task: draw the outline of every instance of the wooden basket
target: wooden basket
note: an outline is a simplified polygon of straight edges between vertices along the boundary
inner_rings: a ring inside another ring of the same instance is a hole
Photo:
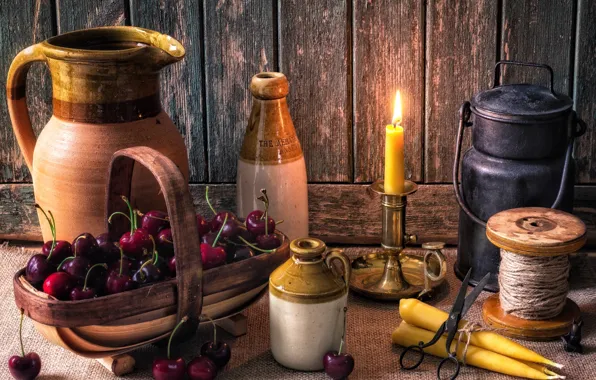
[[[147,147],[135,147],[118,151],[112,156],[107,187],[106,218],[115,211],[127,212],[120,195],[130,196],[134,165],[140,164],[146,167],[158,181],[170,218],[176,258],[176,278],[117,294],[81,301],[59,301],[37,290],[24,279],[24,268],[17,272],[13,279],[16,304],[35,322],[36,327],[48,340],[82,356],[93,358],[112,357],[167,337],[177,322],[187,314],[194,323],[184,324],[196,327],[198,317],[202,312],[214,318],[232,315],[252,302],[267,285],[269,276],[274,269],[289,258],[289,243],[285,235],[278,232],[282,245],[273,254],[262,254],[246,260],[203,271],[201,262],[200,245],[194,208],[187,184],[180,171],[172,161],[157,151]],[[106,225],[111,237],[117,240],[128,228],[126,220]]]

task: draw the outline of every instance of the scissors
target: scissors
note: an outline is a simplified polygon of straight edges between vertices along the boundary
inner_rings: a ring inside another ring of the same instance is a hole
[[[449,355],[441,361],[437,369],[437,378],[441,380],[440,372],[443,366],[448,362],[454,363],[456,367],[455,371],[449,379],[454,380],[458,376],[460,369],[460,364],[457,358],[457,352],[451,352],[450,349],[452,343],[458,330],[458,325],[463,316],[465,315],[484,288],[490,277],[490,273],[486,274],[477,285],[473,291],[466,297],[466,293],[471,273],[471,268],[466,275],[447,319],[439,328],[433,338],[427,343],[421,342],[417,345],[412,345],[406,348],[400,355],[400,365],[403,369],[410,370],[417,368],[422,363],[425,354],[424,349],[433,345],[447,332],[446,343],[446,351]],[[419,359],[414,364],[409,366],[404,363],[404,358],[409,351],[419,352]]]

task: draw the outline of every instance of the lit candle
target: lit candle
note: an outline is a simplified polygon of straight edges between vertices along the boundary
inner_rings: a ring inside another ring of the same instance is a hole
[[[401,194],[404,190],[405,173],[404,166],[404,146],[403,129],[400,125],[402,118],[400,94],[397,90],[392,124],[386,126],[385,155],[385,165],[384,188],[385,193],[390,194]]]

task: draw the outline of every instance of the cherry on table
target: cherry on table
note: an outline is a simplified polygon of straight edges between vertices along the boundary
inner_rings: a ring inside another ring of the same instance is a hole
[[[8,362],[10,374],[17,380],[32,380],[37,377],[41,369],[41,360],[38,354],[34,352],[31,352],[25,355],[22,337],[22,326],[25,312],[21,311],[21,317],[19,327],[19,336],[21,348],[21,356],[15,355],[11,357]]]
[[[209,357],[217,367],[219,369],[223,368],[229,361],[231,357],[231,350],[229,345],[225,342],[221,341],[217,341],[217,328],[215,322],[211,318],[206,315],[200,316],[204,319],[208,319],[212,324],[213,328],[213,340],[207,342],[202,345],[200,350],[201,356]]]
[[[345,338],[347,314],[347,307],[344,307],[344,318],[343,331],[338,351],[330,351],[325,354],[323,359],[324,369],[328,376],[335,380],[345,379],[350,375],[354,367],[354,359],[349,353],[342,353],[342,350]]]
[[[186,365],[182,357],[172,359],[170,353],[172,340],[179,327],[189,319],[185,315],[176,326],[172,332],[168,341],[167,350],[167,358],[163,359],[157,358],[153,360],[152,370],[153,378],[157,380],[183,380],[186,373]]]
[[[52,296],[60,300],[64,300],[68,299],[71,291],[74,286],[75,281],[73,280],[72,276],[65,272],[56,272],[51,274],[47,277],[43,283],[43,291],[47,294]]]
[[[188,363],[187,368],[187,373],[190,380],[212,380],[216,378],[217,372],[217,367],[212,360],[205,356],[198,356]]]

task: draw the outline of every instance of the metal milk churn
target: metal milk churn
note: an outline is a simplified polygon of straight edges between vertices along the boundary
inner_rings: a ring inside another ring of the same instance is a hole
[[[572,212],[574,189],[574,160],[572,156],[574,139],[585,132],[586,126],[572,109],[572,99],[565,95],[553,92],[553,69],[546,65],[505,61],[500,61],[494,66],[494,88],[477,93],[470,102],[466,101],[460,109],[460,118],[453,172],[453,182],[460,211],[458,235],[459,239],[457,260],[454,270],[461,279],[472,267],[471,283],[475,284],[488,272],[493,273],[486,290],[498,291],[497,277],[500,260],[500,250],[486,239],[486,221],[494,214],[507,209],[532,206],[557,208],[568,212]],[[531,84],[500,84],[500,69],[501,65],[518,65],[547,70],[550,76],[550,88]],[[458,183],[460,172],[460,156],[465,129],[472,129],[472,147],[464,153],[461,159],[461,183]]]

